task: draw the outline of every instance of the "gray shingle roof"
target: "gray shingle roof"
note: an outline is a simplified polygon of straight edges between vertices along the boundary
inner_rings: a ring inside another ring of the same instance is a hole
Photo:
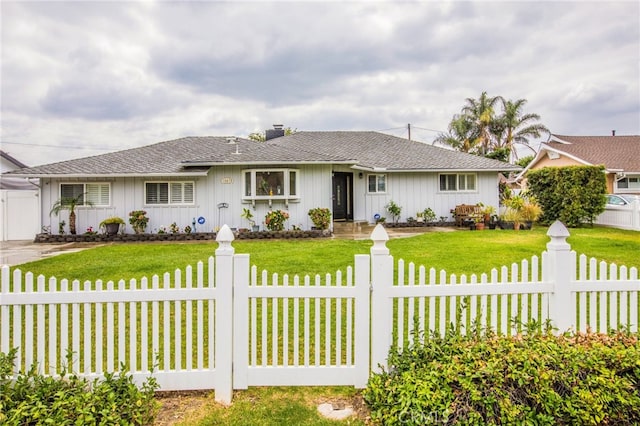
[[[228,143],[228,137],[187,137],[126,150],[39,166],[25,168],[10,173],[15,175],[36,177],[59,176],[118,176],[135,175],[206,174],[209,167],[224,164],[286,164],[307,163],[330,164],[343,163],[371,169],[379,168],[392,171],[421,170],[516,170],[520,168],[499,161],[453,151],[376,132],[338,131],[323,132],[301,132],[263,142],[257,142],[237,137],[235,143]]]
[[[346,131],[308,132],[304,131],[268,141],[269,145],[294,147],[298,150],[313,152],[329,152],[347,158],[357,159],[357,165],[364,168],[382,168],[393,171],[414,170],[494,170],[498,171],[519,170],[520,168],[500,161],[454,151],[426,144],[372,131]]]

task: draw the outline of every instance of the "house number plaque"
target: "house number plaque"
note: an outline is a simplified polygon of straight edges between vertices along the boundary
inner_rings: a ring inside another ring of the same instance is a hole
[[[231,184],[233,183],[233,179],[230,177],[224,177],[222,178],[221,179],[221,184]]]

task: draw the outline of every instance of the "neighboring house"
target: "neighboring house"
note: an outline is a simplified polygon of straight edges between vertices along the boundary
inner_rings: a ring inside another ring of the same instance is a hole
[[[604,165],[606,174],[607,188],[608,193],[640,193],[640,136],[583,136],[568,136],[551,134],[548,142],[541,144],[539,152],[531,162],[518,176],[515,181],[523,182],[527,171],[548,167],[556,167],[582,165]]]
[[[358,131],[299,132],[285,137],[281,128],[267,131],[267,142],[260,142],[234,137],[187,137],[133,149],[18,170],[10,175],[41,178],[42,223],[56,233],[59,221],[68,219],[63,213],[60,217],[48,215],[53,203],[61,197],[85,193],[94,206],[77,208],[77,229],[80,234],[89,226],[96,227],[104,218],[115,215],[128,220],[128,213],[133,210],[145,209],[150,219],[147,232],[153,232],[174,222],[181,228],[195,223],[197,231],[211,231],[224,224],[234,227],[249,227],[241,215],[243,208],[252,207],[256,223],[261,225],[265,215],[270,209],[287,209],[290,215],[287,227],[297,226],[308,230],[312,225],[307,213],[311,208],[324,207],[331,209],[334,220],[374,222],[376,214],[389,218],[385,206],[391,199],[403,208],[401,221],[430,206],[438,216],[451,220],[450,210],[459,204],[498,205],[498,172],[519,171],[519,167],[495,160],[445,149],[376,132]]]
[[[3,174],[0,178],[0,241],[32,239],[39,229],[40,225],[38,190],[38,180],[31,181],[24,177],[10,177]],[[9,154],[0,149],[0,173],[26,168],[26,165]]]

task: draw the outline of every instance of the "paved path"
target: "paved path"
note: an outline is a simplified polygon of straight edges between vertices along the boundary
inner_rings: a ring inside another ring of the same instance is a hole
[[[28,240],[26,241],[4,241],[0,242],[0,265],[8,265],[12,266],[42,259],[64,253],[74,252],[102,245],[98,243],[75,243],[49,244],[35,243]]]

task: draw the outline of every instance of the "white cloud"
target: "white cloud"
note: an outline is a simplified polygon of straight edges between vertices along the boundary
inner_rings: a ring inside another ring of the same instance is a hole
[[[24,162],[35,165],[191,135],[246,135],[277,122],[302,130],[377,130],[414,125],[412,136],[430,141],[437,133],[419,128],[445,130],[452,115],[458,112],[467,97],[478,97],[482,91],[513,99],[528,98],[527,111],[538,113],[552,131],[565,134],[607,134],[615,127],[619,134],[640,133],[640,5],[635,2],[300,2],[2,2],[2,147]],[[87,150],[63,148],[76,145]]]

